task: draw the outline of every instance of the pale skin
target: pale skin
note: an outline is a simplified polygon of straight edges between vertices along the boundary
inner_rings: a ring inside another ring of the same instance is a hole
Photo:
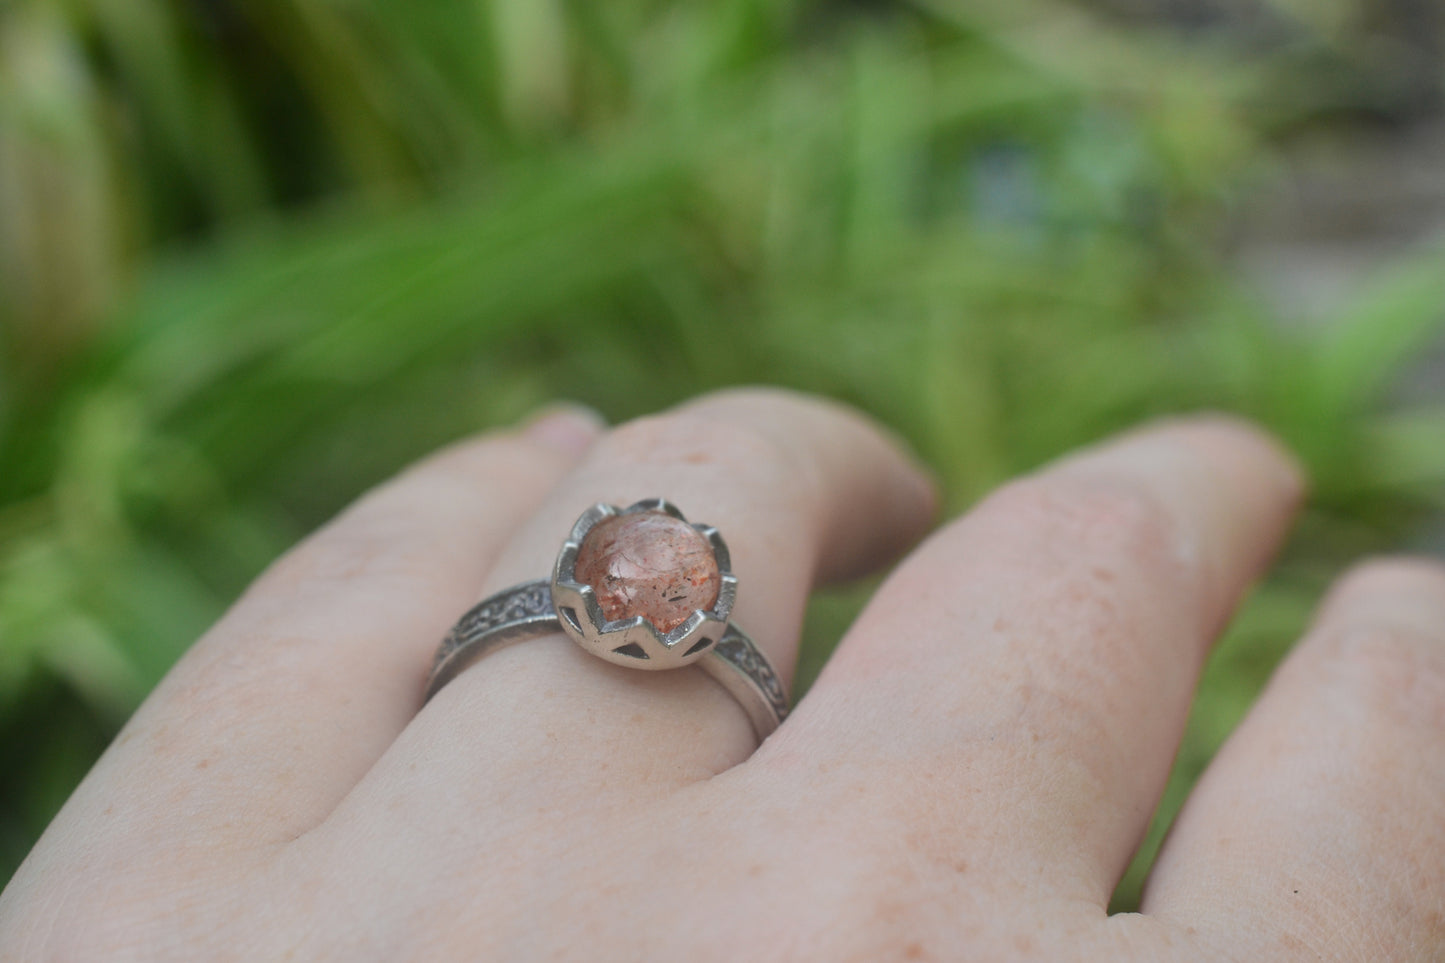
[[[700,670],[642,673],[600,662],[558,635],[507,648],[474,665],[422,706],[430,654],[450,623],[480,596],[548,572],[560,540],[586,505],[662,495],[726,535],[741,584],[735,618],[788,676],[810,587],[888,565],[933,526],[934,489],[902,447],[861,415],[830,403],[769,390],[717,394],[609,431],[568,410],[446,450],[371,493],[275,564],[189,652],[139,710],[57,818],[0,898],[0,959],[21,961],[236,960],[509,960],[1428,961],[1445,955],[1445,570],[1426,560],[1375,560],[1346,575],[1187,803],[1152,872],[1141,913],[1109,916],[1105,906],[1158,802],[1208,647],[1282,541],[1305,488],[1291,457],[1259,430],[1228,419],[1175,419],[1087,449],[1007,486],[917,544],[885,581],[794,713],[760,748],[740,707]]]

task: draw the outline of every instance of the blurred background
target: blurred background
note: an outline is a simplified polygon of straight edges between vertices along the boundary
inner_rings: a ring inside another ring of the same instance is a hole
[[[1253,597],[1211,663],[1160,818],[1115,903],[1134,906],[1143,868],[1183,794],[1297,633],[1323,584],[1359,553],[1445,546],[1445,8],[1430,0],[470,0],[0,0],[0,879],[6,879],[99,752],[165,669],[270,559],[369,485],[443,441],[515,419],[551,398],[577,398],[620,420],[726,383],[771,382],[824,393],[866,408],[905,434],[942,477],[951,514],[1012,474],[1143,417],[1208,406],[1246,413],[1280,432],[1310,465],[1315,499],[1275,575]],[[809,617],[803,686],[869,589],[861,585],[822,593]]]

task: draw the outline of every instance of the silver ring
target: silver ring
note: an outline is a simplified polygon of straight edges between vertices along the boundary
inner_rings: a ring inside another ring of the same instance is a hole
[[[761,741],[775,730],[788,713],[787,695],[779,676],[750,638],[728,619],[738,590],[726,545],[714,527],[689,523],[676,507],[662,498],[642,500],[624,509],[600,503],[583,512],[560,549],[551,577],[525,582],[487,597],[461,617],[438,648],[426,689],[428,700],[464,669],[487,654],[514,643],[562,631],[588,652],[616,664],[643,670],[668,670],[696,663],[726,689],[745,710]]]

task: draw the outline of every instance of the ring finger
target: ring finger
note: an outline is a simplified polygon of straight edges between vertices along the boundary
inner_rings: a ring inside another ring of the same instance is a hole
[[[726,538],[740,584],[733,614],[784,678],[790,678],[806,599],[814,582],[866,572],[896,555],[923,532],[933,512],[932,486],[893,440],[859,415],[835,405],[778,391],[754,389],[716,394],[669,413],[624,425],[601,440],[582,463],[560,484],[502,552],[483,587],[484,595],[549,574],[561,541],[582,509],[598,501],[624,505],[658,494],[672,500],[693,520],[715,525]],[[447,805],[530,810],[538,798],[560,807],[568,793],[592,807],[609,792],[630,796],[702,779],[745,759],[757,742],[746,715],[722,687],[698,671],[643,672],[607,664],[556,633],[490,654],[447,684],[356,792],[358,805],[416,791],[416,759],[446,760]]]

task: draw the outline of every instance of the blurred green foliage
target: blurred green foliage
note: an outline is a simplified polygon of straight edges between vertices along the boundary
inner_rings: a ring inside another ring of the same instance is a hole
[[[1269,5],[1284,39],[1244,56],[1227,34],[1201,37],[1119,24],[1064,4],[646,0],[406,0],[9,0],[0,7],[0,698],[0,869],[10,871],[117,727],[167,668],[267,561],[368,485],[435,445],[567,396],[623,419],[720,385],[768,381],[848,399],[899,428],[939,473],[953,512],[1012,474],[1145,416],[1209,406],[1243,412],[1274,427],[1302,454],[1316,482],[1314,505],[1278,573],[1253,599],[1211,665],[1160,826],[1298,630],[1319,587],[1354,554],[1396,546],[1445,495],[1445,403],[1399,396],[1400,373],[1439,338],[1445,289],[1438,250],[1398,263],[1325,323],[1292,324],[1236,278],[1225,255],[1235,206],[1268,187],[1279,142],[1304,126],[1390,116],[1394,95],[1346,38],[1370,4]],[[807,630],[804,680],[811,676],[867,589],[822,594]],[[1132,906],[1157,827],[1118,899]]]

